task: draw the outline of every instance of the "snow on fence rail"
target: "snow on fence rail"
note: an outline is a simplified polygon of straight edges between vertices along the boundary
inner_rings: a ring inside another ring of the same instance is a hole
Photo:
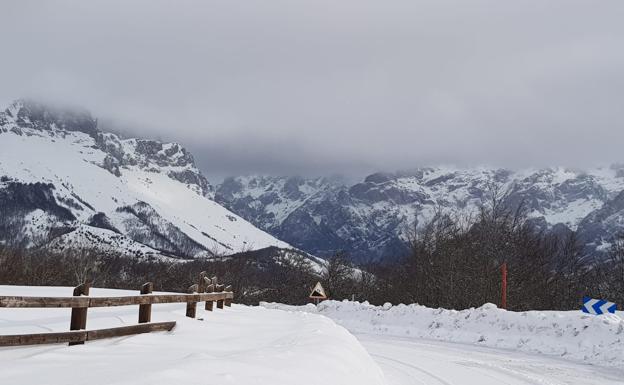
[[[217,283],[217,277],[207,278],[206,273],[202,272],[199,277],[199,282],[189,287],[189,294],[151,294],[153,290],[153,283],[149,282],[142,285],[139,296],[99,297],[89,297],[90,282],[86,282],[74,288],[72,297],[0,296],[0,308],[72,308],[69,332],[10,335],[0,335],[0,346],[14,346],[55,343],[67,343],[71,345],[82,344],[86,341],[160,331],[170,331],[176,326],[176,321],[158,322],[151,323],[151,304],[180,303],[186,303],[186,317],[195,318],[197,302],[205,302],[205,309],[212,312],[215,301],[218,309],[231,306],[234,296],[231,287]],[[86,330],[87,313],[88,308],[122,306],[139,305],[138,325],[92,330]]]

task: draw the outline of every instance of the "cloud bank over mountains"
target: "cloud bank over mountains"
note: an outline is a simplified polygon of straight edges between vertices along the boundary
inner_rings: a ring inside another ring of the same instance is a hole
[[[620,149],[624,134],[624,97],[623,2],[533,1],[520,2],[439,0],[377,2],[371,0],[319,1],[186,1],[94,1],[4,2],[0,7],[0,43],[2,47],[0,105],[5,106],[20,96],[85,106],[113,126],[184,143],[192,149],[207,175],[254,173],[295,174],[361,173],[444,163],[463,165],[482,164],[511,167],[558,165],[583,167],[622,160]]]

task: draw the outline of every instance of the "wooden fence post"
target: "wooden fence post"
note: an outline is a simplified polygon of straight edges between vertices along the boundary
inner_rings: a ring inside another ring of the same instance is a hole
[[[87,313],[88,307],[82,307],[80,308],[72,308],[71,318],[70,325],[70,330],[85,330],[86,328]],[[87,281],[74,288],[73,296],[83,296],[81,295],[89,296],[90,282]],[[84,344],[84,341],[74,341],[69,343],[70,346],[80,344]]]
[[[220,299],[222,300],[217,300],[217,308],[219,309],[223,309],[224,307],[224,300]],[[224,285],[216,285],[216,292],[223,292],[224,290]]]
[[[214,292],[218,292],[218,280],[217,276],[213,276],[213,278],[211,280],[212,284],[214,287]],[[218,309],[219,307],[219,301],[215,301],[217,306]]]
[[[209,300],[208,299],[205,303],[205,310],[209,311],[213,311],[213,301]],[[213,284],[209,284],[206,289],[206,292],[209,293],[213,293],[214,291],[214,286]]]
[[[208,289],[208,288],[211,284],[211,280],[205,276],[203,276],[203,282],[204,284],[202,293],[206,293]],[[210,301],[206,301],[205,308],[205,310],[210,310],[212,310],[212,308],[210,305],[210,309],[209,308],[208,302],[212,302]]]
[[[196,317],[196,308],[197,302],[187,302],[186,315],[187,317],[194,318]],[[193,293],[197,292],[198,288],[198,287],[197,283],[193,285],[188,288],[189,293]]]
[[[147,323],[151,321],[151,312],[152,304],[145,304],[143,305],[139,305],[139,318],[138,323]],[[143,295],[152,293],[153,289],[153,282],[148,282],[141,286],[140,293]]]
[[[201,271],[199,275],[198,288],[198,293],[205,293],[206,289],[206,287],[210,284],[208,279],[207,278],[207,274],[205,271]]]
[[[203,271],[199,274],[198,287],[198,293],[204,293],[207,285],[206,284],[205,277],[206,279],[207,273],[204,271]]]
[[[232,303],[232,299],[231,298],[227,298],[224,303],[225,305],[226,306],[231,307]],[[233,286],[229,285],[225,287],[225,291],[227,292],[231,292],[232,291],[232,287]]]

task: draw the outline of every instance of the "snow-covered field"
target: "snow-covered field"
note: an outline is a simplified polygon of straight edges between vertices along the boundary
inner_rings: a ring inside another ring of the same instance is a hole
[[[364,303],[345,301],[325,301],[318,305],[296,306],[262,303],[263,307],[325,315],[354,333],[435,340],[499,348],[534,354],[547,355],[577,362],[581,362],[604,366],[624,368],[624,314],[596,316],[588,315],[578,311],[544,311],[512,312],[499,309],[494,304],[487,304],[479,308],[459,311],[442,309],[433,309],[418,305],[374,306]]]
[[[154,333],[90,342],[80,346],[52,345],[12,348],[0,348],[0,384],[12,385],[31,384],[116,384],[148,385],[199,384],[285,384],[348,384],[369,385],[385,383],[382,372],[354,336],[328,318],[300,312],[291,312],[235,305],[231,308],[208,313],[198,306],[198,319],[185,318],[185,304],[153,304],[152,321],[177,321],[177,327],[171,332]],[[11,334],[69,330],[70,309],[14,309],[0,308],[0,334]],[[121,307],[89,309],[87,325],[88,329],[137,324],[138,306]],[[73,290],[67,287],[34,287],[0,286],[0,295],[27,295],[68,296]],[[116,295],[136,295],[136,292],[105,289],[92,289],[91,296]]]

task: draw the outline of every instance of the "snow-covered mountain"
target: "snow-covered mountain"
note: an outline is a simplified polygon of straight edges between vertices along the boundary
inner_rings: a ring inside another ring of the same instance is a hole
[[[113,251],[135,256],[190,258],[229,254],[268,247],[291,248],[288,244],[268,234],[212,200],[213,188],[195,165],[191,154],[178,144],[139,139],[125,139],[98,129],[97,122],[86,110],[52,108],[32,101],[18,100],[0,114],[0,243],[11,243],[29,246],[47,245],[61,250],[78,246],[93,247],[103,251]]]
[[[511,192],[509,198],[514,203],[523,202],[532,220],[540,227],[559,231],[576,230],[589,249],[604,249],[612,237],[624,229],[624,166],[612,166],[583,171],[559,168],[518,170],[444,167],[422,168],[406,172],[372,174],[359,183],[348,185],[337,180],[258,176],[229,178],[216,188],[215,200],[265,230],[297,247],[319,256],[329,255],[339,250],[348,251],[355,260],[367,260],[399,255],[404,252],[409,233],[413,227],[431,218],[437,208],[467,213],[474,212],[493,188]]]
[[[61,250],[78,246],[96,247],[103,251],[123,252],[128,255],[191,258],[270,248],[275,251],[293,246],[315,255],[326,256],[341,250],[347,251],[356,260],[378,259],[403,254],[410,229],[430,218],[437,208],[466,212],[475,211],[494,185],[511,192],[509,200],[523,201],[535,223],[545,229],[576,230],[590,250],[605,250],[615,234],[624,231],[624,166],[613,166],[582,171],[560,168],[521,170],[443,167],[423,168],[405,172],[372,174],[359,183],[348,184],[338,178],[314,178],[252,176],[229,178],[214,188],[194,165],[193,156],[179,144],[140,139],[127,139],[100,130],[95,119],[85,110],[55,108],[20,99],[0,114],[0,242],[32,246],[46,245]]]

